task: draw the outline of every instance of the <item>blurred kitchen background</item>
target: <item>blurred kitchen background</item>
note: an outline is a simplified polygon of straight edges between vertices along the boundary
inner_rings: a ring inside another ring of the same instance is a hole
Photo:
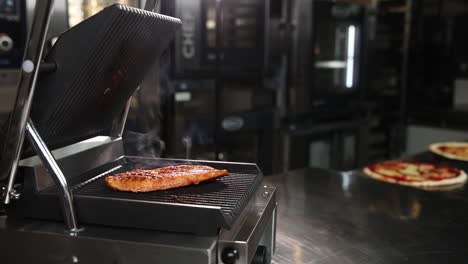
[[[439,141],[468,139],[468,1],[460,0],[171,0],[159,0],[158,12],[181,18],[183,25],[171,47],[154,66],[149,76],[134,95],[124,137],[127,152],[163,157],[219,160],[257,163],[266,174],[304,167],[317,167],[347,170],[380,160],[395,158],[425,150],[428,144]],[[35,2],[31,0],[0,0],[0,120],[6,121],[13,105],[19,69]],[[117,2],[137,7],[145,5],[145,1],[69,0],[56,0],[55,9],[49,32],[48,48],[52,45],[59,34],[110,4]]]

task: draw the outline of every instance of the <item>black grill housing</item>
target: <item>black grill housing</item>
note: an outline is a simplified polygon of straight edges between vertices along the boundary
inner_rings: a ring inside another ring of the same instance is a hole
[[[263,176],[255,164],[224,163],[220,162],[172,160],[154,158],[134,157],[124,157],[116,161],[105,165],[84,174],[74,177],[71,182],[79,223],[96,224],[132,228],[140,228],[205,235],[214,235],[222,228],[229,229],[245,207],[260,183]],[[105,186],[104,176],[130,170],[134,168],[154,168],[179,164],[190,164],[205,165],[220,169],[227,169],[230,175],[195,185],[168,190],[145,193],[134,193],[114,191]],[[23,217],[38,218],[61,221],[63,218],[55,186],[19,200],[18,205],[14,207],[14,213]]]
[[[90,138],[101,135],[109,135],[115,118],[121,114],[125,107],[127,101],[144,78],[162,52],[166,49],[181,24],[178,19],[118,4],[113,4],[60,35],[57,41],[44,60],[57,65],[57,70],[52,73],[40,74],[31,109],[31,118],[42,138],[49,148],[54,149],[62,147]]]

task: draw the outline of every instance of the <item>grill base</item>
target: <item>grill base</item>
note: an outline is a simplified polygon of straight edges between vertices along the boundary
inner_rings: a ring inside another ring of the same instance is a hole
[[[80,263],[101,264],[121,263],[146,264],[150,261],[155,264],[184,264],[188,263],[205,264],[222,263],[221,254],[228,248],[237,248],[239,252],[238,264],[250,264],[259,246],[266,248],[268,264],[275,247],[275,214],[276,200],[275,189],[260,187],[255,192],[244,210],[229,231],[224,229],[216,236],[203,236],[164,232],[149,230],[108,227],[95,225],[85,225],[83,231],[71,236],[64,229],[63,223],[33,219],[19,219],[11,216],[5,217],[0,217],[0,244],[2,248],[2,263],[55,263],[59,260],[70,263],[77,259]],[[265,192],[271,193],[265,198]]]
[[[221,228],[229,229],[245,207],[261,181],[262,175],[257,166],[253,164],[247,164],[199,161],[173,160],[137,157],[124,157],[116,161],[70,179],[78,218],[81,223],[106,225],[133,228],[140,228],[207,235],[217,234]],[[168,190],[145,193],[135,193],[119,192],[111,190],[105,185],[104,176],[136,168],[152,168],[180,164],[195,164],[211,166],[217,169],[228,169],[230,175],[195,185]],[[24,197],[18,201],[11,213],[25,217],[62,221],[63,218],[55,187],[51,187],[40,192],[34,193],[26,191]],[[26,174],[25,183],[26,189],[33,185],[30,178]]]

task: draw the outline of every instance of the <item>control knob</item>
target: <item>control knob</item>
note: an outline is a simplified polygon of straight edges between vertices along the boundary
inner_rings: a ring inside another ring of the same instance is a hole
[[[0,52],[6,52],[10,51],[13,47],[13,41],[9,36],[5,34],[1,34],[0,37]]]
[[[239,258],[239,251],[235,248],[228,247],[223,250],[221,255],[221,259],[224,264],[235,264]]]

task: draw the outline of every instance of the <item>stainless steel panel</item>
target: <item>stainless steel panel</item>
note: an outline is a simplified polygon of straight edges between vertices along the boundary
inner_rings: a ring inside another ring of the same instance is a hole
[[[319,169],[304,169],[267,177],[264,182],[276,186],[278,203],[277,250],[272,262],[276,264],[308,264],[365,263],[369,264],[422,263],[468,263],[467,249],[468,239],[466,225],[468,202],[468,185],[449,191],[426,191],[382,182],[366,177],[359,171],[341,172]],[[468,164],[464,162],[453,162],[427,152],[412,158],[414,160],[441,163],[468,170]]]
[[[216,264],[216,237],[206,237],[133,229],[118,229],[99,226],[86,226],[84,231],[74,236],[67,235],[63,231],[63,223],[27,220],[29,221],[21,222],[4,217],[0,217],[0,243],[2,263],[45,263],[49,264],[60,263],[113,264],[169,264],[184,264],[191,263]]]
[[[218,263],[224,263],[222,259],[223,251],[228,248],[236,249],[239,253],[238,260],[236,263],[247,264],[251,263],[260,241],[263,240],[264,246],[267,246],[267,251],[270,255],[274,249],[274,220],[276,204],[276,197],[275,188],[265,186],[265,187],[259,189],[253,198],[253,200],[238,219],[235,226],[229,230],[222,230],[219,235],[218,256]]]
[[[99,136],[59,149],[52,151],[53,154],[64,173],[66,178],[68,179],[81,174],[115,160],[124,155],[122,143],[120,138],[112,138],[103,136]],[[37,155],[20,161],[20,168],[25,172],[32,169],[32,173],[35,177],[36,191],[41,191],[52,186],[53,185],[53,181],[46,169]]]
[[[175,37],[175,60],[181,62],[176,64],[176,73],[182,73],[186,70],[197,69],[200,65],[200,61],[202,56],[201,51],[202,53],[199,43],[202,43],[201,27],[205,27],[201,20],[201,12],[202,4],[201,0],[175,0],[176,11],[174,16],[180,18],[183,22],[181,30]]]

